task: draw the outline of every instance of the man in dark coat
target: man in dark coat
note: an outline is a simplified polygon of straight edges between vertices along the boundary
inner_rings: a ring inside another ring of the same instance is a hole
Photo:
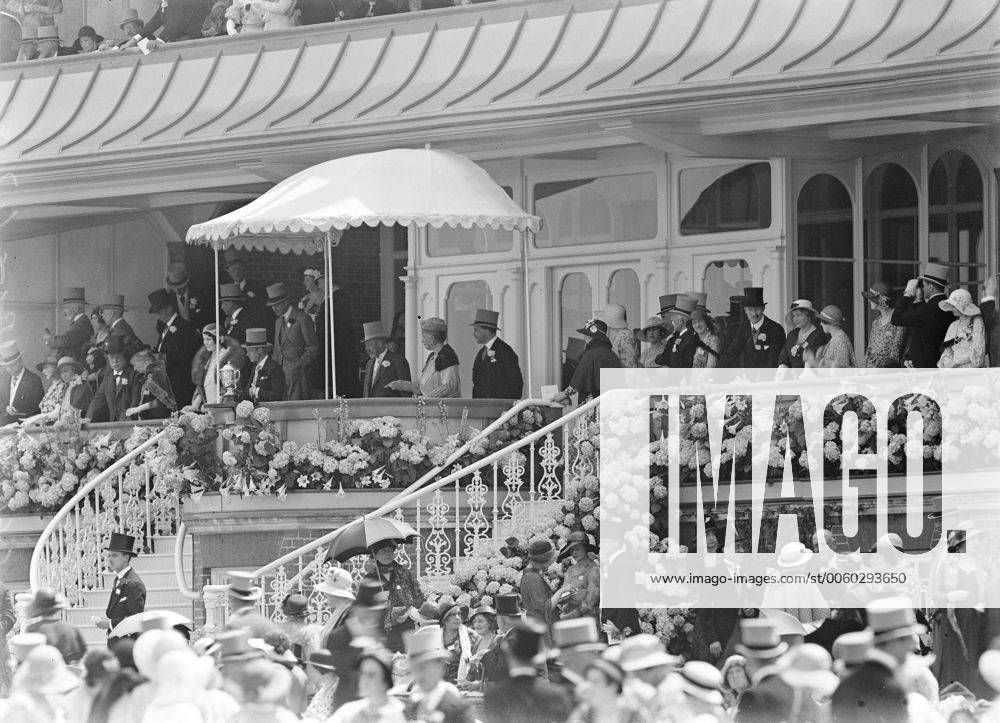
[[[133,329],[123,317],[125,306],[125,296],[119,294],[111,296],[111,301],[98,307],[98,311],[108,327],[108,338],[117,338],[123,342],[126,359],[130,359],[133,354],[143,347],[143,343],[138,338]]]
[[[165,281],[167,290],[172,294],[175,306],[180,316],[190,323],[195,330],[200,330],[206,325],[215,321],[214,302],[203,291],[192,284],[185,262],[174,262],[169,265]]]
[[[107,549],[109,566],[115,574],[114,587],[103,619],[95,619],[94,624],[99,628],[105,630],[109,633],[126,618],[144,611],[146,599],[146,587],[130,565],[135,554],[135,537],[113,532]]]
[[[390,382],[398,380],[412,381],[410,366],[404,356],[388,347],[387,338],[380,321],[365,323],[363,327],[365,351],[370,355],[365,367],[362,389],[363,397],[367,398],[408,396],[403,392],[396,391],[387,387]]]
[[[47,328],[43,331],[43,342],[60,357],[71,356],[82,363],[85,359],[87,349],[93,333],[93,327],[90,320],[84,312],[86,303],[84,288],[80,287],[69,287],[64,289],[62,301],[62,313],[69,326],[66,332],[61,334],[54,334]]]
[[[313,396],[322,397],[324,386],[323,369],[328,365],[335,375],[337,395],[347,398],[358,398],[363,394],[359,374],[358,346],[354,331],[354,321],[347,292],[334,283],[332,287],[330,298],[334,317],[334,359],[330,360],[325,352],[328,343],[329,311],[326,300],[319,306],[316,313],[315,330],[319,345],[318,355],[312,367],[312,386],[317,390]],[[326,277],[321,273],[315,282],[325,291]]]
[[[869,652],[869,659],[856,667],[842,680],[832,695],[829,720],[833,723],[904,723],[908,721],[906,693],[895,676],[895,662],[890,656],[876,650]]]
[[[281,367],[285,378],[285,400],[300,400],[312,398],[312,391],[307,374],[310,363],[316,359],[320,350],[312,320],[302,311],[292,305],[284,283],[280,282],[267,287],[267,304],[275,315],[272,357]]]
[[[657,364],[674,368],[691,368],[698,345],[698,335],[694,332],[690,322],[692,312],[698,307],[698,298],[685,294],[678,294],[676,298],[673,308],[669,309],[668,316],[675,331],[668,338],[663,353],[653,361]]]
[[[362,579],[355,598],[346,615],[345,623],[334,628],[325,641],[325,645],[335,660],[334,664],[340,677],[334,695],[333,707],[334,711],[345,703],[359,699],[358,684],[360,655],[364,652],[364,647],[353,644],[355,640],[364,640],[367,645],[375,644],[384,646],[384,639],[382,621],[388,595],[377,582]]]
[[[949,266],[928,262],[919,278],[909,280],[903,293],[897,300],[891,319],[893,325],[908,328],[910,337],[908,346],[904,356],[904,366],[912,368],[936,368],[941,352],[941,346],[948,328],[955,319],[953,314],[940,308],[939,303],[946,298],[944,291],[949,281]]]
[[[224,252],[224,269],[242,293],[247,321],[247,326],[262,326],[266,328],[271,327],[271,315],[265,304],[267,297],[265,284],[247,277],[245,258],[239,250],[231,249]],[[269,339],[273,340],[269,331]]]
[[[110,336],[105,343],[105,351],[109,372],[103,375],[94,397],[89,406],[85,416],[93,423],[126,421],[125,412],[140,403],[141,389],[144,379],[128,362],[132,355],[126,347],[126,340],[120,336]]]
[[[577,330],[581,334],[590,337],[585,349],[568,387],[554,397],[553,401],[562,401],[567,399],[574,393],[578,393],[578,401],[582,403],[591,398],[600,394],[600,369],[605,368],[621,368],[621,361],[614,352],[607,334],[607,323],[598,319],[590,319],[585,327]]]
[[[705,608],[695,608],[695,623],[697,644],[694,653],[695,659],[701,659],[714,664],[718,664],[737,623],[739,612],[737,608],[716,606]],[[705,523],[705,538],[707,552],[714,553],[719,551],[719,531],[714,518],[707,515]],[[695,551],[696,544],[688,545],[689,551]]]
[[[242,345],[246,340],[246,333],[248,328],[263,326],[266,334],[268,324],[252,318],[245,306],[245,297],[236,284],[229,283],[220,285],[219,299],[222,310],[225,315],[223,323],[223,336],[231,339]]]
[[[48,589],[38,589],[28,605],[27,612],[28,619],[33,619],[24,632],[39,633],[45,636],[47,644],[58,649],[67,665],[81,661],[86,652],[87,648],[82,636],[78,629],[62,619],[62,611],[70,606],[63,595]]]
[[[979,307],[982,313],[987,336],[987,349],[991,366],[1000,366],[1000,315],[997,311],[998,279],[995,275],[986,279],[984,294],[980,300]]]
[[[572,702],[565,690],[538,677],[536,665],[539,656],[543,654],[543,640],[547,630],[544,624],[532,618],[527,618],[514,625],[510,633],[501,644],[507,657],[510,679],[486,688],[484,692],[484,720],[488,723],[512,721],[531,721],[561,723],[567,719],[572,709]]]
[[[0,409],[0,426],[21,420],[39,413],[39,405],[45,393],[40,377],[25,368],[22,355],[15,340],[9,340],[0,344]]]
[[[718,364],[719,368],[729,368],[740,367],[740,355],[739,340],[748,333],[747,329],[749,322],[743,306],[744,296],[730,296],[730,308],[726,317],[717,318],[717,326],[722,326],[725,330],[722,346],[722,351]]]
[[[722,356],[728,366],[742,368],[777,368],[779,355],[785,343],[786,333],[782,326],[765,315],[764,289],[760,287],[746,287],[744,291],[744,306],[745,322],[735,326],[735,330],[728,340]]]
[[[517,355],[511,347],[497,336],[499,314],[495,311],[478,308],[472,326],[476,342],[481,345],[481,350],[476,356],[473,366],[473,398],[508,399],[520,399],[523,391],[523,379]]]
[[[143,37],[153,40],[155,31],[160,30],[159,38],[167,43],[202,38],[201,29],[203,22],[212,8],[213,0],[162,0],[156,12],[145,24],[140,32]],[[125,47],[136,44],[131,39]]]
[[[177,312],[173,305],[171,295],[164,289],[160,289],[148,295],[150,304],[149,313],[154,314],[159,318],[156,324],[158,339],[155,351],[165,357],[165,369],[176,404],[178,409],[190,403],[195,389],[191,373],[193,359],[201,345],[200,335]]]
[[[264,402],[283,401],[285,397],[285,379],[281,366],[270,357],[271,344],[267,340],[266,330],[262,328],[246,329],[245,340],[245,348],[251,365],[248,372],[250,376],[245,382],[247,398],[255,402]]]
[[[494,602],[498,629],[497,634],[498,644],[494,646],[483,655],[482,664],[481,684],[484,691],[493,686],[509,679],[509,669],[507,656],[501,645],[517,623],[523,619],[524,614],[518,594],[496,594],[494,598]]]
[[[226,621],[225,628],[229,630],[237,630],[243,628],[249,628],[251,632],[251,638],[264,638],[268,635],[278,632],[279,628],[273,623],[259,614],[257,610],[257,601],[263,593],[263,588],[253,585],[253,578],[248,572],[231,571],[226,574],[230,580],[227,591],[230,613]]]
[[[780,641],[777,631],[773,623],[765,619],[748,619],[741,622],[741,641],[736,647],[736,651],[745,657],[747,662],[747,673],[751,680],[751,687],[740,698],[734,720],[740,723],[771,723],[790,719],[795,700],[795,691],[777,675],[781,668],[779,660],[788,648],[787,643]]]

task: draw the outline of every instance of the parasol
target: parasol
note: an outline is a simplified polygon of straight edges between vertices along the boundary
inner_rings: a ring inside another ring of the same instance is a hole
[[[417,531],[408,523],[391,518],[383,517],[379,517],[364,520],[361,524],[353,525],[342,533],[331,545],[327,557],[344,563],[351,558],[360,555],[367,554],[371,546],[384,541],[391,541],[401,544],[414,540],[419,536]]]

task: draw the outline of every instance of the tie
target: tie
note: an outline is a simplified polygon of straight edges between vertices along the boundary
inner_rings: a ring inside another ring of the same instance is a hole
[[[122,380],[122,374],[121,372],[117,372],[113,375],[115,376],[115,380],[116,386],[121,384]]]
[[[434,358],[436,353],[432,352],[428,355],[428,356],[424,366],[422,370],[426,370]]]
[[[180,314],[185,320],[189,320],[189,312],[187,304],[187,295],[186,291],[178,292],[178,310]]]

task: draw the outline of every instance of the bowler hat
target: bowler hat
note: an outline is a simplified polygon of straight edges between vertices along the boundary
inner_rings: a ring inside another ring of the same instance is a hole
[[[135,547],[135,537],[121,533],[112,532],[109,544],[105,550],[111,552],[118,552],[128,554],[132,556],[136,556]]]
[[[555,549],[549,540],[539,539],[531,542],[528,547],[527,554],[530,561],[551,563],[554,559]]]
[[[111,301],[105,303],[98,306],[97,309],[100,312],[107,308],[112,308],[124,311],[125,307],[125,297],[121,294],[111,295]]]
[[[416,631],[409,634],[404,634],[404,642],[407,656],[411,662],[418,662],[428,660],[449,658],[452,654],[445,650],[443,644],[443,633],[440,626],[432,624],[423,627]]]
[[[911,602],[908,598],[900,596],[884,598],[873,601],[866,606],[868,628],[873,634],[873,643],[877,644],[898,638],[922,634],[926,632],[926,627],[917,623]]]
[[[149,313],[156,313],[164,309],[174,307],[174,302],[170,293],[165,289],[158,289],[148,295],[149,307]]]
[[[388,338],[380,321],[373,321],[363,323],[363,342],[380,338]]]
[[[373,610],[384,609],[388,599],[388,594],[382,590],[381,585],[376,581],[364,579],[361,582],[356,595],[355,606],[361,608]]]
[[[520,616],[522,612],[520,605],[519,594],[498,594],[494,596],[494,605],[496,609],[496,613],[501,616],[516,617]]]
[[[447,333],[448,329],[447,324],[445,320],[437,317],[431,317],[421,321],[421,332],[442,332]]]
[[[26,612],[29,618],[39,617],[49,615],[63,609],[67,609],[69,605],[65,597],[62,593],[56,592],[50,589],[38,589],[27,606]]]
[[[780,640],[774,623],[766,619],[760,618],[756,619],[745,619],[740,622],[740,642],[735,647],[736,651],[746,657],[752,657],[756,659],[771,659],[779,657],[787,650],[788,644]]]
[[[483,326],[495,330],[499,330],[498,324],[499,312],[486,309],[477,309],[471,326]]]
[[[137,10],[133,8],[127,8],[123,11],[125,13],[118,25],[119,28],[129,23],[137,21],[141,21]]]
[[[40,373],[43,371],[44,367],[49,365],[54,366],[58,366],[59,360],[58,355],[49,355],[44,358],[42,362],[36,364],[36,370]]]
[[[234,283],[225,283],[220,285],[219,290],[219,300],[223,301],[227,300],[232,301],[244,301],[244,296],[242,291],[238,285]]]
[[[660,307],[659,312],[661,315],[670,311],[674,308],[678,294],[667,294],[659,296],[659,303]]]
[[[85,297],[85,291],[83,287],[66,287],[63,289],[62,302],[64,304],[73,303],[82,304],[86,304]],[[39,29],[41,39],[41,31],[48,27],[54,27],[52,26],[41,26]]]
[[[270,345],[267,339],[267,330],[264,328],[250,328],[246,330],[246,334],[244,346],[248,348],[256,348]]]
[[[536,660],[543,651],[543,643],[547,628],[543,623],[531,617],[528,617],[514,623],[509,632],[504,639],[504,645],[511,655],[519,659],[532,661]]]
[[[950,269],[947,265],[938,263],[926,263],[923,268],[923,272],[919,276],[920,279],[929,281],[943,287],[948,285],[950,276]]]
[[[273,306],[287,300],[288,296],[285,284],[281,281],[266,287],[267,296],[266,305]]]
[[[593,337],[600,333],[600,334],[607,335],[608,325],[605,321],[599,319],[593,318],[586,322],[585,326],[577,330],[577,332],[587,336]]]
[[[230,580],[227,591],[229,596],[235,599],[245,601],[253,601],[259,598],[263,592],[262,588],[252,585],[254,578],[250,573],[239,571],[230,571],[226,573]]]
[[[745,287],[743,290],[743,307],[762,307],[766,306],[764,299],[764,287]]]
[[[0,343],[0,365],[6,365],[11,364],[21,358],[21,354],[16,340],[11,339],[4,342]]]
[[[223,253],[224,267],[227,267],[235,263],[242,262],[245,260],[241,252],[237,249],[228,249]]]
[[[583,545],[588,552],[597,553],[599,548],[591,542],[590,536],[583,530],[569,532],[566,543],[559,552],[557,559],[561,561],[570,555],[572,548],[578,545]]]
[[[586,348],[586,344],[583,340],[576,337],[568,337],[565,352],[567,361],[578,361],[582,355]]]

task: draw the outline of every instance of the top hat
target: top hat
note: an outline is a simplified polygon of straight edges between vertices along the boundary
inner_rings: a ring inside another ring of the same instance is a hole
[[[788,646],[787,642],[780,641],[775,624],[770,620],[759,618],[757,619],[745,619],[740,622],[740,642],[735,647],[736,651],[746,657],[752,657],[756,659],[770,659],[779,657],[787,650]]]
[[[219,301],[243,301],[245,297],[238,284],[232,283],[225,283],[220,285],[219,290]]]
[[[29,618],[45,616],[70,607],[64,595],[49,589],[43,589],[36,590],[34,595],[28,603],[26,611]]]
[[[607,304],[603,310],[599,313],[599,318],[606,322],[608,327],[614,329],[627,328],[626,311],[625,307],[621,304],[612,302]]]
[[[477,309],[471,326],[483,326],[495,330],[499,330],[498,324],[499,312],[486,309]]]
[[[42,362],[36,364],[36,370],[40,373],[43,371],[44,367],[50,365],[54,366],[58,366],[59,360],[58,355],[49,355],[44,358]]]
[[[62,367],[67,366],[71,367],[75,373],[80,374],[86,370],[83,365],[79,363],[76,359],[70,356],[66,356],[61,358],[60,358],[57,364],[57,369],[61,371]]]
[[[47,640],[44,634],[40,633],[19,633],[14,635],[9,639],[8,644],[11,651],[16,660],[20,662],[24,660],[29,652],[36,647],[46,644]]]
[[[440,626],[432,624],[423,627],[416,631],[409,634],[404,634],[405,649],[410,662],[418,662],[428,660],[449,658],[452,654],[445,650],[443,644],[443,633]]]
[[[818,319],[822,322],[834,325],[839,327],[843,325],[844,319],[844,315],[840,308],[834,305],[827,305],[818,313]]]
[[[907,597],[889,597],[872,601],[866,607],[868,626],[873,635],[873,643],[877,644],[898,638],[926,633],[926,627],[917,623],[911,603]]]
[[[251,628],[238,628],[240,629],[226,631],[216,635],[215,641],[219,646],[218,650],[220,663],[231,662],[261,658],[265,657],[265,653],[260,649],[250,645]]]
[[[262,588],[252,585],[254,578],[250,573],[239,571],[230,571],[226,573],[230,580],[227,592],[230,597],[238,600],[247,601],[253,601],[259,598],[263,592]]]
[[[889,283],[882,281],[875,281],[868,290],[861,292],[863,297],[868,300],[877,303],[885,305],[890,305],[894,295],[893,290]]]
[[[598,553],[598,547],[591,542],[590,536],[583,530],[569,532],[566,543],[559,552],[557,559],[561,561],[567,557],[574,546],[579,545],[584,545],[588,552]]]
[[[580,646],[587,646],[600,645],[596,620],[591,616],[557,621],[552,624],[553,645],[560,650],[576,648]]]
[[[447,333],[448,328],[445,320],[437,317],[431,317],[421,321],[420,327],[422,332],[442,332]]]
[[[355,606],[361,608],[373,610],[384,609],[388,599],[388,594],[382,590],[381,585],[376,581],[364,579],[361,582],[356,595]]]
[[[733,295],[729,297],[730,308],[727,314],[731,317],[741,317],[743,314],[744,297],[741,295]]]
[[[85,37],[90,37],[96,41],[98,36],[95,30],[92,26],[86,25],[80,28],[78,32],[78,39],[81,39]]]
[[[133,8],[126,8],[124,11],[124,15],[117,26],[120,28],[129,23],[137,21],[141,21],[137,10]]]
[[[353,588],[353,579],[348,571],[338,566],[333,566],[328,569],[322,581],[314,588],[319,592],[330,595],[347,599],[352,601],[355,600],[355,594]]]
[[[282,613],[287,617],[301,618],[306,616],[308,612],[308,600],[305,595],[298,593],[294,593],[287,596],[282,603]]]
[[[190,279],[185,262],[172,262],[168,267],[166,281],[167,286],[171,288],[182,288],[187,285]]]
[[[834,666],[842,668],[858,665],[867,661],[874,641],[873,633],[868,629],[841,634],[835,639],[832,649],[835,660]]]
[[[31,26],[33,27],[22,27],[20,43],[29,43],[34,44],[38,37],[37,27]]]
[[[498,594],[494,596],[494,603],[497,615],[513,617],[519,617],[522,612],[520,605],[519,595],[515,593],[513,594]]]
[[[7,340],[7,341],[0,343],[0,365],[7,365],[16,361],[22,356],[16,340]]]
[[[633,672],[666,665],[674,666],[680,664],[681,658],[667,653],[661,641],[657,636],[650,634],[638,634],[625,639],[620,646],[619,662],[623,670],[627,672]]]
[[[568,337],[565,352],[567,361],[578,361],[585,350],[586,346],[586,342],[576,337]]]
[[[981,312],[978,306],[973,303],[971,295],[968,290],[961,288],[956,288],[949,296],[946,300],[939,302],[939,308],[945,311],[951,312],[956,311],[960,314],[966,316],[972,316],[979,315]]]
[[[86,304],[85,297],[85,291],[83,287],[66,287],[63,289],[62,300],[63,304],[73,303],[80,304]],[[47,27],[51,27],[54,28],[54,26],[40,26],[39,31],[43,30]],[[41,32],[39,37],[41,38]]]
[[[40,26],[37,28],[38,36],[38,40],[59,40],[58,28],[53,25],[49,26]]]
[[[284,282],[278,282],[266,287],[267,297],[265,304],[269,306],[273,306],[286,300],[287,300],[288,296]]]
[[[949,282],[950,269],[947,265],[938,263],[926,263],[923,268],[923,272],[920,274],[919,279],[929,281],[943,287],[947,286]]]
[[[694,310],[698,305],[697,299],[687,294],[681,294],[676,297],[674,306],[670,310],[670,312],[680,314],[689,317]]]
[[[373,321],[363,323],[363,342],[380,338],[384,339],[388,337],[380,321]]]
[[[105,549],[107,551],[124,553],[132,556],[136,556],[135,548],[135,538],[131,536],[122,533],[112,532],[109,544]]]
[[[540,539],[531,542],[528,547],[527,554],[528,559],[532,561],[543,562],[550,564],[554,559],[555,553],[555,549],[549,540]]]
[[[167,308],[173,308],[174,302],[169,292],[165,289],[158,289],[148,295],[148,300],[150,305],[149,309],[149,313],[156,313]]]
[[[661,315],[670,311],[674,308],[678,294],[666,294],[659,297],[659,303],[660,307],[659,312]]]
[[[598,333],[607,335],[608,325],[604,320],[593,318],[586,322],[585,326],[577,330],[577,332],[590,337],[596,336]]]
[[[245,260],[241,252],[237,249],[229,249],[223,252],[224,265],[222,266],[227,267],[235,263],[242,262]]]
[[[127,355],[125,339],[121,336],[109,336],[104,343],[104,352],[106,355],[115,354]]]
[[[509,632],[504,639],[504,645],[511,655],[521,660],[535,661],[543,651],[544,637],[547,631],[545,624],[531,617],[524,619],[514,623]]]
[[[408,613],[408,617],[412,620],[422,625],[439,624],[443,619],[440,607],[429,601],[424,601],[419,608],[411,607]]]
[[[125,307],[125,297],[121,294],[111,295],[111,301],[102,304],[97,307],[98,312],[102,311],[107,308],[112,308],[124,311]]]
[[[249,348],[266,346],[270,344],[267,339],[267,330],[264,328],[255,328],[247,328],[244,346]]]
[[[723,682],[721,672],[712,664],[698,660],[692,660],[685,663],[680,670],[681,689],[687,694],[711,705],[722,705],[723,697],[720,688]]]
[[[745,287],[743,290],[743,300],[742,304],[744,308],[749,307],[762,307],[766,306],[764,299],[764,287]]]
[[[687,295],[695,299],[696,301],[696,307],[704,309],[707,308],[707,292],[687,292]]]
[[[17,688],[25,692],[45,695],[50,694],[56,695],[67,693],[80,686],[81,682],[80,678],[72,673],[66,665],[60,650],[52,646],[46,644],[35,647],[28,653],[16,674],[15,683]]]

